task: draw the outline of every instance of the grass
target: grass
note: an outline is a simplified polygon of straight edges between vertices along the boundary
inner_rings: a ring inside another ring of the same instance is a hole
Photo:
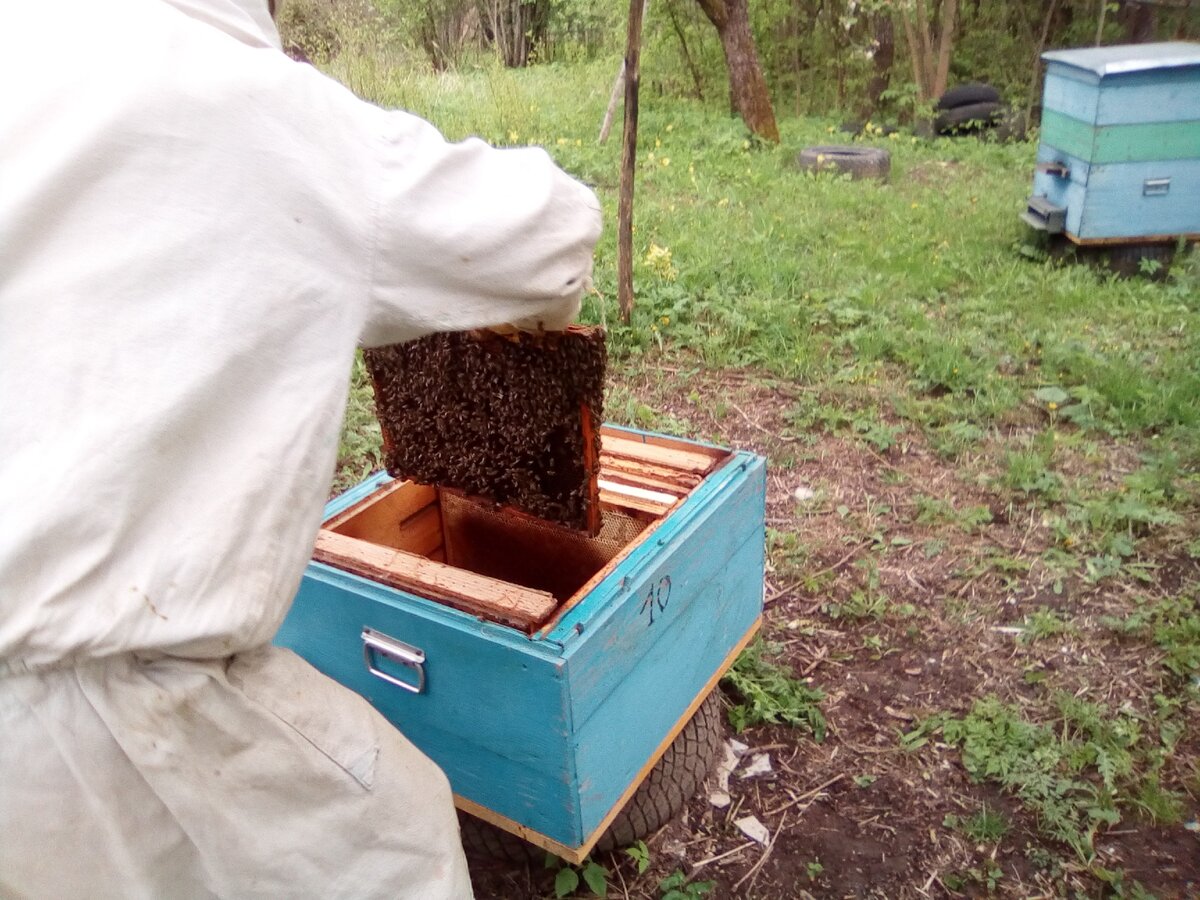
[[[1036,145],[902,137],[867,139],[893,154],[888,185],[799,172],[792,161],[803,146],[844,141],[831,119],[782,119],[780,146],[758,144],[720,110],[682,99],[642,96],[634,239],[636,304],[631,324],[617,320],[615,228],[619,139],[595,143],[615,62],[505,72],[492,65],[433,77],[389,70],[363,57],[334,60],[333,72],[372,100],[424,114],[454,139],[476,134],[497,145],[540,143],[567,169],[597,189],[608,225],[596,253],[595,293],[585,299],[583,318],[609,327],[611,361],[607,419],[636,427],[707,439],[764,442],[776,477],[813,488],[807,505],[784,493],[769,530],[770,578],[804,596],[804,609],[779,612],[787,645],[836,644],[812,682],[800,681],[782,645],[755,644],[727,676],[737,730],[785,724],[820,738],[856,724],[821,678],[928,654],[922,641],[947,631],[952,650],[970,653],[982,634],[1013,633],[1008,645],[975,651],[997,695],[932,696],[897,746],[937,759],[949,752],[977,784],[1002,792],[1013,806],[1002,813],[977,797],[956,807],[951,831],[993,851],[942,871],[944,885],[966,891],[1023,890],[1013,871],[1080,872],[1124,896],[1142,889],[1096,859],[1098,836],[1195,815],[1200,775],[1176,750],[1194,735],[1200,699],[1200,526],[1200,253],[1182,254],[1167,280],[1117,279],[1094,267],[1052,259],[1016,219],[1029,192]],[[358,367],[343,438],[339,487],[378,465],[378,436],[371,426],[369,391]],[[871,471],[831,465],[851,452]],[[691,897],[683,877],[662,889]],[[925,777],[942,778],[946,764],[931,762]],[[854,776],[865,796],[877,775]],[[824,881],[837,874],[824,854]]]
[[[615,316],[615,211],[619,139],[597,146],[596,134],[609,83],[607,65],[505,72],[486,65],[473,72],[422,77],[335,60],[335,71],[370,98],[427,115],[453,139],[477,133],[497,145],[540,143],[567,169],[598,189],[609,225],[597,251],[596,293],[585,304],[585,318],[609,324],[614,359],[632,364],[647,354],[687,350],[708,367],[754,367],[786,379],[835,386],[836,416],[824,413],[824,428],[848,427],[878,450],[893,447],[904,427],[920,429],[953,457],[1012,425],[1069,426],[1104,435],[1155,435],[1195,462],[1200,405],[1200,265],[1180,265],[1172,281],[1117,280],[1085,266],[1055,264],[1041,255],[1015,217],[1029,191],[1034,145],[902,138],[869,140],[893,153],[893,177],[889,185],[797,172],[792,158],[805,145],[834,140],[829,120],[784,120],[779,148],[747,139],[740,124],[691,101],[649,99],[642,107],[634,241],[636,305],[633,323],[621,326]],[[1012,448],[1009,479],[1028,493],[1053,493],[1055,474],[1040,465],[1045,449]],[[645,425],[650,416],[634,407],[625,416]],[[823,412],[799,410],[801,421]]]

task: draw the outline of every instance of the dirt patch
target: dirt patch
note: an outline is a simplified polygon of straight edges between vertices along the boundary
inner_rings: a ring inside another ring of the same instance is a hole
[[[1162,898],[1200,896],[1200,837],[1194,829],[1200,773],[1200,707],[1162,663],[1166,655],[1149,631],[1118,631],[1119,623],[1148,604],[1175,597],[1200,582],[1200,563],[1179,548],[1196,537],[1195,530],[1150,536],[1139,545],[1136,575],[1096,578],[1054,561],[1061,546],[1046,505],[997,487],[995,455],[984,445],[955,460],[938,455],[911,423],[887,420],[897,439],[884,451],[845,428],[828,432],[797,427],[796,405],[810,401],[805,388],[749,374],[645,369],[623,381],[631,394],[696,437],[760,452],[769,458],[767,520],[770,531],[764,634],[779,661],[823,691],[828,734],[821,744],[794,728],[752,727],[739,738],[773,761],[770,774],[730,781],[731,806],[717,810],[702,796],[647,843],[652,865],[643,875],[623,853],[598,858],[609,870],[609,897],[659,898],[659,881],[674,872],[715,885],[708,897],[778,898],[1101,897],[1116,889],[1101,876],[1106,869]],[[934,716],[965,716],[979,699],[990,695],[1018,710],[1041,708],[1050,692],[1128,714],[1151,729],[1164,697],[1175,697],[1172,742],[1158,777],[1178,803],[1171,824],[1157,824],[1132,805],[1121,806],[1121,822],[1098,828],[1092,865],[1060,841],[1048,837],[1037,815],[998,785],[970,777],[958,748],[933,731],[920,741],[905,741]],[[480,898],[553,897],[553,870],[472,860],[476,889]],[[1066,461],[1070,475],[1115,488],[1137,460],[1133,448],[1098,445]],[[749,841],[732,823],[746,814],[759,818],[773,838],[766,846]]]

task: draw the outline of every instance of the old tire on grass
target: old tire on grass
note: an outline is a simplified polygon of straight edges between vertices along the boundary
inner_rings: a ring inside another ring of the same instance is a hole
[[[969,83],[950,88],[942,94],[936,105],[937,110],[950,110],[963,106],[981,103],[999,103],[1002,99],[999,91],[990,85],[983,83]]]
[[[802,150],[797,158],[797,164],[800,169],[806,171],[847,173],[855,180],[865,178],[885,181],[889,178],[891,164],[889,151],[878,148],[837,145],[808,147]]]
[[[998,102],[982,102],[974,104],[969,104],[940,112],[935,119],[934,124],[935,131],[939,134],[949,134],[991,127],[1004,116],[1004,107]]]
[[[719,689],[714,689],[685,725],[597,843],[595,850],[605,852],[628,846],[651,835],[677,815],[701,787],[717,755],[723,738],[722,709]],[[515,862],[539,861],[545,857],[545,851],[497,827],[460,812],[459,817],[464,847],[469,851]]]

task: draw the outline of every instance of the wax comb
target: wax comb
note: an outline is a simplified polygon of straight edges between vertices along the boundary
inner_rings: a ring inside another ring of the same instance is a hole
[[[373,384],[387,470],[392,476],[455,491],[595,535],[601,526],[597,481],[606,357],[605,333],[602,328],[571,326],[566,331],[542,333],[476,331],[434,334],[411,342],[364,351]]]

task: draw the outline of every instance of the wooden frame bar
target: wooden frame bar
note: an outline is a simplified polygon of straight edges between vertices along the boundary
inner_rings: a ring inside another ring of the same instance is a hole
[[[414,592],[465,612],[482,616],[529,632],[552,614],[559,604],[551,594],[518,586],[440,563],[410,552],[386,547],[322,529],[318,535],[313,559],[340,568],[379,583]]]

